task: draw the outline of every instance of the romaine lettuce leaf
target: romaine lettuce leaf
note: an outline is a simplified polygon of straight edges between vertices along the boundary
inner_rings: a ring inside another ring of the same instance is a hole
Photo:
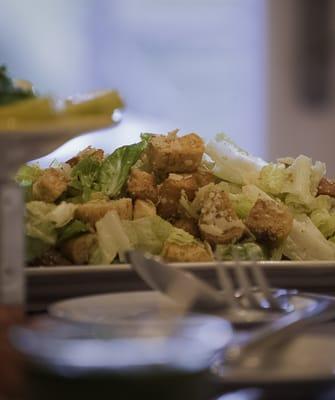
[[[122,225],[128,237],[132,247],[143,251],[147,251],[153,254],[160,254],[163,247],[164,243],[175,228],[168,222],[158,216],[154,216],[150,217],[146,217],[131,221],[123,220]]]
[[[328,238],[334,235],[335,233],[335,215],[334,213],[330,213],[327,209],[315,209],[310,215],[310,217],[315,226],[317,227],[326,238]]]
[[[90,200],[91,193],[95,190],[99,192],[99,188],[97,184],[101,166],[101,162],[95,157],[90,157],[88,156],[79,161],[73,168],[71,172],[71,181],[70,186],[78,190],[82,194],[82,198],[84,202]]]
[[[131,168],[136,162],[147,145],[147,140],[142,140],[141,142],[131,145],[123,146],[114,151],[114,152],[103,161],[99,174],[99,183],[101,191],[111,197],[117,196],[120,192],[128,177]]]
[[[217,245],[215,253],[215,259],[223,261],[233,261],[237,259],[241,261],[248,260],[262,260],[266,259],[265,254],[261,246],[255,243],[251,242],[247,242],[245,243],[234,244],[222,245]]]
[[[64,226],[58,230],[58,243],[61,243],[67,240],[75,237],[83,233],[85,233],[89,231],[89,230],[86,224],[79,220],[75,219]]]
[[[131,248],[131,244],[125,231],[123,227],[120,219],[116,211],[112,210],[96,223],[96,228],[99,247],[100,251],[96,250],[93,258],[100,256],[102,264],[110,264],[115,258],[118,254],[121,261],[123,260],[123,252]]]
[[[258,178],[260,171],[267,163],[261,159],[253,156],[242,150],[235,144],[224,134],[218,134],[215,139],[215,141],[210,141],[206,147],[206,153],[215,163],[215,164],[212,170],[213,174],[226,181],[242,185],[256,182]]]
[[[55,244],[57,240],[57,228],[61,228],[73,219],[76,206],[70,203],[66,203],[64,202],[57,206],[53,204],[47,203],[40,201],[31,201],[26,204],[26,219],[25,223],[26,229],[26,235],[32,238],[38,239],[51,245]]]
[[[290,234],[286,240],[284,245],[283,254],[290,259],[299,261],[308,260],[335,260],[335,244],[325,238],[317,227],[313,223],[307,215],[299,215],[301,216],[296,216],[293,222],[293,227]]]

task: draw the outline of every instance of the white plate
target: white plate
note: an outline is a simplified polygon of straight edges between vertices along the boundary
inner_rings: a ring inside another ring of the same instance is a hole
[[[51,303],[62,299],[95,294],[119,292],[148,289],[128,264],[114,264],[112,265],[86,266],[29,267],[25,270],[27,282],[28,308],[33,311],[42,311]],[[329,294],[335,294],[335,262],[297,262],[285,261],[273,262],[265,261],[260,263],[273,287],[282,287],[292,289],[298,289],[304,292],[315,292]],[[178,263],[173,266],[189,270],[215,286],[217,282],[214,263]],[[227,262],[227,266],[234,270],[234,264]]]
[[[173,301],[169,298],[155,291],[148,291],[146,292],[130,292],[91,296],[83,297],[61,301],[50,306],[48,310],[50,315],[67,321],[96,324],[110,324],[119,319],[127,320],[137,318],[143,319],[162,314],[182,314],[183,310]],[[265,311],[254,310],[250,311],[226,311],[224,310],[216,315],[231,322],[235,325],[244,326],[268,322],[278,317],[278,314]],[[296,309],[301,309],[307,307],[312,308],[317,305],[318,299],[312,296],[293,294],[289,297]]]

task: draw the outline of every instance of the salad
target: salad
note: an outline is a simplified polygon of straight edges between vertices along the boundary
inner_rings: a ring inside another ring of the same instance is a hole
[[[165,135],[144,133],[137,143],[120,147],[111,154],[105,154],[103,150],[88,147],[66,162],[55,162],[44,170],[37,165],[23,165],[17,173],[16,180],[24,188],[26,203],[25,226],[28,265],[110,264],[124,261],[124,250],[135,248],[157,255],[170,262],[188,262],[241,259],[280,260],[335,260],[335,183],[327,178],[325,164],[302,155],[295,159],[287,157],[268,163],[243,151],[224,134],[219,134],[207,144],[195,132],[180,137],[177,129]]]

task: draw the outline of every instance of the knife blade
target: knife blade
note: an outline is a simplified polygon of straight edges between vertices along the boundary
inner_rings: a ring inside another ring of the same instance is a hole
[[[136,272],[151,288],[160,292],[166,295],[175,301],[179,305],[187,309],[194,311],[199,310],[214,310],[226,308],[228,304],[224,295],[193,275],[169,265],[164,264],[154,257],[135,250],[125,252],[126,258]]]

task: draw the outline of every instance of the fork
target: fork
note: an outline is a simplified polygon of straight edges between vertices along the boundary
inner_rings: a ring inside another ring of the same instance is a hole
[[[292,312],[294,309],[294,305],[289,301],[288,297],[284,295],[285,291],[277,290],[276,291],[272,290],[259,263],[254,259],[248,266],[241,264],[240,260],[235,256],[235,262],[234,269],[240,293],[247,300],[242,304],[237,297],[233,281],[229,273],[227,266],[222,262],[216,264],[216,268],[218,280],[220,287],[223,291],[231,307],[238,308],[258,309],[279,312]],[[251,273],[257,286],[254,287],[248,275],[247,270],[250,270]],[[279,296],[273,294],[278,292]]]
[[[238,259],[235,259],[235,270],[237,283],[242,294],[248,300],[242,305],[236,295],[233,281],[224,263],[220,263],[216,265],[218,278],[220,286],[226,294],[226,298],[232,308],[237,309],[264,309],[281,312],[283,315],[261,328],[244,336],[239,336],[232,341],[224,350],[220,360],[220,365],[237,366],[257,367],[269,360],[269,350],[273,349],[277,346],[284,343],[295,335],[312,325],[330,320],[335,317],[335,305],[334,301],[326,298],[321,300],[316,306],[295,310],[293,305],[285,295],[276,297],[273,290],[268,283],[259,263],[255,259],[248,266],[242,265]],[[249,269],[257,285],[256,289],[252,284],[246,269]],[[280,294],[282,290],[276,289],[276,292]],[[214,363],[212,368],[217,368]]]

